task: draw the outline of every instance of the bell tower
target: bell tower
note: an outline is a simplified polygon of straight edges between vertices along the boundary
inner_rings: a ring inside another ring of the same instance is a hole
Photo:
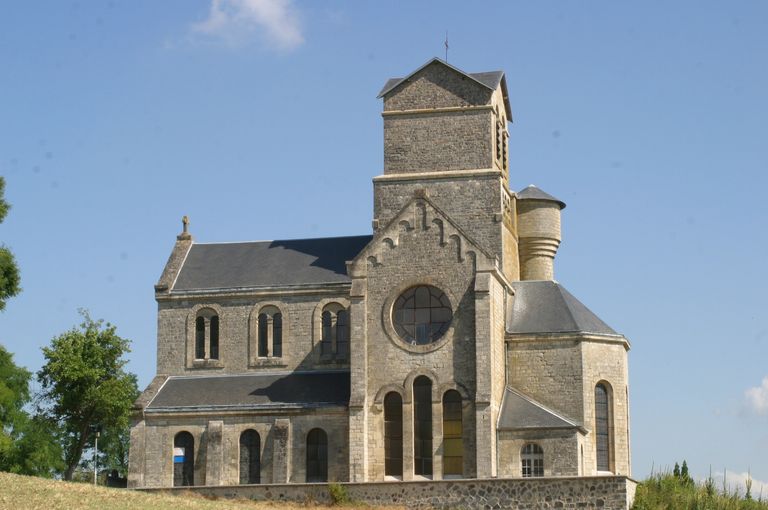
[[[389,79],[378,96],[383,98],[384,140],[384,173],[374,178],[374,230],[387,225],[414,195],[427,196],[462,228],[488,253],[498,258],[507,279],[519,280],[519,267],[515,196],[509,191],[508,124],[512,120],[504,72],[466,73],[435,57],[407,77]]]

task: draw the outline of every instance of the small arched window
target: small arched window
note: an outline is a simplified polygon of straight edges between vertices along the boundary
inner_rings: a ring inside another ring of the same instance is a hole
[[[260,436],[255,430],[249,429],[241,434],[239,443],[240,449],[239,469],[240,473],[240,484],[256,484],[260,483]]]
[[[191,433],[183,431],[176,434],[174,438],[173,451],[173,463],[174,467],[173,474],[173,486],[190,486],[194,485],[194,439]]]
[[[402,397],[397,392],[389,392],[384,399],[384,426],[385,460],[385,476],[403,477],[403,422]]]
[[[315,428],[310,431],[307,436],[306,449],[306,483],[327,482],[327,469],[328,465],[327,454],[328,447],[327,440],[327,435],[323,429]]]
[[[458,391],[454,390],[449,390],[443,396],[443,443],[444,447],[443,462],[443,471],[444,475],[463,475],[463,435],[462,412],[462,398]]]
[[[427,376],[419,376],[414,380],[413,387],[414,413],[414,475],[431,476],[433,472],[432,446],[433,442],[432,427],[432,382]]]
[[[208,359],[219,360],[219,317],[212,309],[202,309],[198,313],[195,320],[195,338],[194,351],[196,360],[203,360]]]
[[[321,317],[321,329],[320,352],[321,356],[327,358],[334,357],[342,359],[347,358],[349,354],[350,332],[349,314],[348,310],[338,303],[332,303],[324,307]]]
[[[611,453],[612,447],[611,428],[612,430],[611,417],[610,392],[607,384],[600,382],[595,387],[595,434],[597,471],[611,471]]]
[[[544,453],[542,448],[538,444],[532,443],[528,443],[521,449],[521,459],[522,477],[540,477],[544,476]]]
[[[258,320],[257,333],[258,337],[257,342],[257,353],[258,357],[282,357],[283,351],[283,317],[281,312],[275,306],[268,306],[261,310],[258,316]]]

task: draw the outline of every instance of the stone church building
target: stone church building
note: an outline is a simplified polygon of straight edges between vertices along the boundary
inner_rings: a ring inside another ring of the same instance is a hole
[[[129,487],[147,487],[466,478],[630,475],[627,339],[610,328],[554,279],[553,263],[561,238],[562,201],[531,185],[518,193],[510,189],[507,128],[512,119],[505,76],[502,72],[467,73],[435,58],[404,78],[389,79],[383,88],[384,173],[374,177],[372,233],[349,237],[222,243],[196,243],[184,225],[154,292],[158,305],[157,375],[135,404],[131,434]]]

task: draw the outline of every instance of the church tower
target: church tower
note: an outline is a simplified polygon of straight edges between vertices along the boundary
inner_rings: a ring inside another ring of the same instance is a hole
[[[425,196],[474,238],[484,250],[498,259],[506,277],[511,280],[519,280],[518,238],[516,227],[515,196],[509,191],[508,124],[512,119],[504,72],[466,73],[435,57],[407,77],[389,79],[378,96],[383,99],[384,139],[384,173],[374,179],[374,230],[385,225],[416,195]]]

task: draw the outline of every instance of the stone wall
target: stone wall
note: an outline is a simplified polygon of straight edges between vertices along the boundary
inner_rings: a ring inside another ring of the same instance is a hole
[[[628,510],[634,498],[636,481],[622,476],[600,477],[569,477],[498,479],[476,479],[431,481],[364,483],[344,483],[339,485],[344,487],[351,500],[374,505],[399,505],[414,509],[502,509],[567,509],[597,508],[608,510]],[[331,503],[327,484],[292,484],[288,485],[261,485],[165,489],[164,492],[179,493],[190,491],[210,497],[250,499],[258,501],[289,501],[303,503],[310,501],[321,503]]]

